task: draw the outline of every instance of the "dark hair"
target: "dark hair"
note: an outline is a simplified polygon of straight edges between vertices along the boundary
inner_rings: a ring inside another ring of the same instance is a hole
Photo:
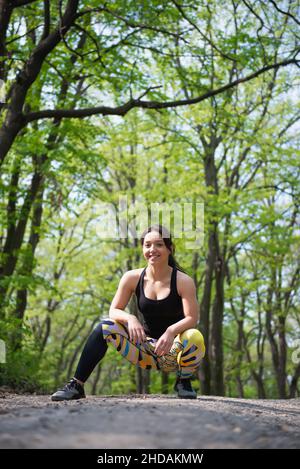
[[[176,269],[186,273],[184,269],[178,264],[174,257],[175,251],[175,246],[172,240],[170,232],[165,228],[161,225],[159,224],[157,225],[153,225],[145,229],[142,234],[140,239],[141,243],[142,247],[143,246],[145,237],[147,234],[153,231],[158,232],[161,236],[166,246],[171,252],[169,256],[168,265],[174,268],[175,267]]]

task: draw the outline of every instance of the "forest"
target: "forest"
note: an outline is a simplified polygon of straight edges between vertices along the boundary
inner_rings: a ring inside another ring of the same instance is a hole
[[[138,235],[118,236],[113,220],[102,213],[105,206],[115,210],[118,222],[123,207],[129,226],[140,209],[145,226],[152,206],[167,208],[160,217],[174,227],[175,212],[187,205],[191,208],[189,229],[175,240],[177,261],[195,281],[200,309],[199,329],[204,336],[207,353],[192,384],[204,395],[267,399],[299,397],[300,357],[300,93],[300,0],[150,0],[146,1],[118,0],[0,0],[0,351],[0,385],[21,392],[49,393],[71,377],[89,333],[107,313],[119,282],[125,271],[145,266]],[[175,375],[134,368],[111,347],[87,382],[88,394],[171,393]],[[191,233],[201,218],[199,242],[191,242]],[[127,311],[139,315],[134,296]],[[204,209],[197,216],[196,205]]]

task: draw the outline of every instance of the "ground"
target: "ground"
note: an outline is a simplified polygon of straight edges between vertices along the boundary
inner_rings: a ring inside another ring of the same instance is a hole
[[[108,396],[89,396],[84,400],[65,402],[52,402],[49,396],[33,395],[19,395],[0,392],[0,448],[100,448],[175,449],[246,448],[300,448],[300,399],[282,400],[252,400],[205,396],[199,397],[195,400],[182,400],[174,396],[154,395]]]

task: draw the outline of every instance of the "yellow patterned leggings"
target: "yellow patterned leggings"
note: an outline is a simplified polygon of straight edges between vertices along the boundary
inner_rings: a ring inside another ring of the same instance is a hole
[[[200,331],[196,329],[189,329],[177,335],[174,339],[173,344],[169,353],[162,356],[157,356],[154,351],[157,339],[149,337],[142,343],[137,343],[130,341],[127,329],[123,324],[109,318],[102,320],[102,326],[103,336],[106,342],[111,344],[121,355],[133,364],[145,369],[154,369],[168,372],[172,371],[176,371],[178,376],[182,378],[190,378],[198,367],[205,354],[205,346],[203,337]]]

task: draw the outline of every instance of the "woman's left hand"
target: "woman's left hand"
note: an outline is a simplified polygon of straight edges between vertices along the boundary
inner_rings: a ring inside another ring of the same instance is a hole
[[[155,350],[154,351],[156,355],[161,356],[166,354],[169,353],[174,341],[174,336],[170,331],[166,330],[164,334],[159,338],[155,346]]]

